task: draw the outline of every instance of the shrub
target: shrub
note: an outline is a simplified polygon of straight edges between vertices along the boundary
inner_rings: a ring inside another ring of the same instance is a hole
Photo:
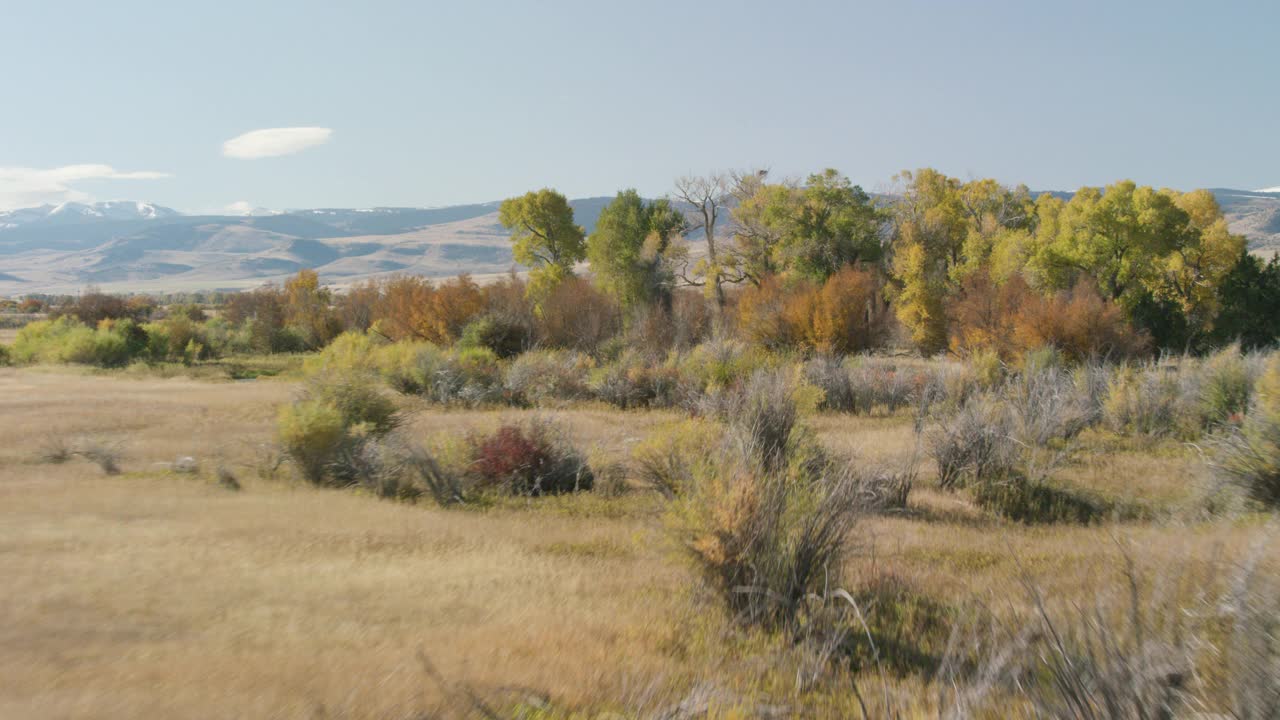
[[[1074,363],[1093,358],[1110,358],[1121,359],[1137,357],[1147,352],[1151,337],[1129,325],[1121,308],[1101,296],[1090,280],[1082,279],[1071,291],[1021,304],[1014,319],[1014,335],[1019,346],[1023,349],[1052,346]]]
[[[12,360],[11,352],[8,346],[0,344],[0,366],[6,366],[11,364]]]
[[[369,334],[358,332],[347,332],[338,336],[320,352],[307,358],[303,365],[305,373],[313,374],[326,371],[339,372],[359,371],[368,372],[379,370],[378,352],[383,346],[394,347],[405,347],[406,345],[388,343]]]
[[[829,465],[789,463],[770,471],[762,460],[766,456],[749,436],[737,431],[712,451],[717,462],[690,464],[695,471],[686,491],[677,497],[669,516],[669,527],[696,566],[732,613],[745,624],[782,628],[794,623],[811,599],[840,584],[841,563],[857,513],[858,484],[851,473],[837,471]]]
[[[677,369],[669,365],[650,365],[634,354],[626,353],[616,361],[596,371],[591,380],[591,389],[597,398],[622,409],[645,407],[671,407],[680,402],[682,395],[682,380]]]
[[[819,354],[807,361],[803,367],[803,373],[806,381],[823,392],[822,409],[844,412],[856,412],[868,410],[860,407],[861,394],[856,391],[849,371],[840,358],[825,354]]]
[[[877,408],[882,408],[891,415],[910,403],[914,394],[919,392],[925,380],[920,374],[898,366],[893,363],[869,358],[863,358],[850,363],[848,370],[851,389],[854,399],[852,406],[854,412],[870,413]]]
[[[1214,443],[1213,463],[1219,477],[1226,482],[1240,489],[1252,500],[1268,506],[1280,506],[1280,353],[1270,358],[1258,382],[1254,401],[1240,428],[1231,430]]]
[[[881,300],[882,291],[880,278],[872,271],[849,265],[829,277],[816,294],[805,333],[810,346],[820,351],[840,354],[866,351],[883,345],[887,335],[888,317]]]
[[[779,277],[771,275],[762,279],[758,285],[749,287],[741,292],[738,299],[736,320],[739,332],[749,341],[770,348],[781,348],[795,346],[800,339],[796,332],[796,325],[788,315],[788,306],[796,307],[795,293],[787,291]]]
[[[724,435],[723,427],[704,419],[690,419],[664,430],[653,433],[633,449],[632,457],[639,479],[647,485],[670,499],[686,494],[699,471],[695,466],[716,462],[715,456],[707,450],[718,446]]]
[[[458,344],[462,347],[476,347],[488,349],[501,359],[516,356],[530,348],[532,343],[532,327],[524,322],[502,315],[486,315],[470,322],[464,329]]]
[[[737,340],[718,338],[699,345],[677,361],[681,375],[688,384],[693,394],[712,393],[735,385],[746,380],[754,372],[771,364],[768,355]]]
[[[400,424],[401,420],[396,403],[384,394],[372,374],[360,373],[327,373],[310,379],[304,390],[303,399],[316,401],[334,409],[339,413],[344,428],[360,427],[372,435],[385,435]]]
[[[284,451],[297,466],[305,479],[313,484],[319,485],[328,484],[330,466],[340,445],[346,438],[346,427],[340,410],[320,400],[306,400],[281,408],[277,424],[279,440]]]
[[[590,358],[577,352],[552,350],[525,353],[511,361],[506,370],[503,385],[507,398],[513,403],[539,406],[587,398],[591,394],[587,384],[587,376],[593,365]]]
[[[950,334],[950,346],[953,352],[962,357],[969,357],[979,354],[990,354],[1007,363],[1014,361],[1025,348],[1020,347],[1015,336],[1015,314],[1022,305],[1036,301],[1031,290],[1020,276],[1016,275],[998,285],[984,269],[970,275],[961,283],[957,296],[948,308],[948,326]]]
[[[60,315],[74,318],[89,327],[97,327],[102,321],[127,319],[136,321],[145,319],[155,304],[147,298],[138,298],[137,303],[121,296],[105,294],[90,286],[72,302],[57,309]]]
[[[705,410],[717,416],[749,438],[750,446],[758,453],[765,468],[771,471],[779,469],[787,460],[792,447],[793,431],[797,428],[800,412],[797,401],[796,382],[783,371],[756,370],[747,382],[733,389],[720,392],[707,397],[703,404]]]
[[[544,421],[534,420],[524,425],[503,425],[490,435],[472,435],[469,439],[471,460],[469,471],[475,476],[477,487],[493,489],[516,496],[536,496],[590,490],[593,484],[593,477],[585,459],[554,426]]]
[[[594,355],[605,341],[617,334],[622,327],[621,312],[615,301],[585,278],[569,277],[557,285],[540,303],[537,318],[536,337],[539,344],[554,348],[571,349]]]
[[[423,356],[438,357],[442,352],[430,343],[402,341],[393,343],[388,343],[376,348],[370,361],[391,388],[402,394],[426,394],[430,378],[424,374],[425,369],[434,366],[430,361],[424,362]]]
[[[1009,415],[1001,406],[985,398],[974,398],[966,402],[959,411],[941,420],[926,437],[926,451],[937,463],[939,487],[952,489],[973,480],[984,481],[1005,478],[1017,468],[1018,449],[1011,436]]]
[[[1184,404],[1182,389],[1176,371],[1150,364],[1137,367],[1119,367],[1112,373],[1103,407],[1103,415],[1106,425],[1116,432],[1158,436],[1178,434],[1185,431],[1187,418],[1190,413]]]
[[[1146,353],[1150,337],[1128,324],[1121,308],[1101,296],[1090,280],[1083,279],[1069,291],[1046,297],[1034,292],[1020,275],[1014,275],[1001,283],[995,282],[985,270],[968,275],[960,286],[957,297],[947,309],[951,349],[963,357],[978,352],[993,352],[1008,364],[1030,349],[1047,346],[1057,349],[1072,363],[1092,358],[1132,358]]]
[[[392,340],[406,339],[429,342],[440,345],[450,344],[460,337],[465,326],[485,311],[485,300],[483,292],[469,276],[463,275],[435,286],[429,280],[416,276],[401,276],[388,279],[381,289],[381,296],[375,308],[373,327],[382,334]]]
[[[501,401],[504,397],[501,367],[492,351],[482,348],[465,348],[454,351],[447,351],[428,344],[419,344],[410,352],[398,357],[397,368],[388,378],[399,392],[420,394],[434,402],[472,406]]]
[[[1199,392],[1199,409],[1205,426],[1213,426],[1240,419],[1248,409],[1256,376],[1255,370],[1247,357],[1242,355],[1237,344],[1222,349],[1205,360],[1201,373]]]
[[[856,474],[858,485],[858,505],[865,510],[881,512],[905,509],[912,489],[918,476],[917,458],[913,456],[902,467],[873,467],[861,470]]]
[[[33,322],[20,329],[12,347],[13,360],[20,363],[66,363],[95,365],[103,367],[118,367],[145,353],[148,343],[145,331],[131,320],[103,320],[95,330],[66,316],[51,320]]]
[[[445,471],[435,459],[421,447],[411,446],[405,456],[404,462],[440,506],[445,507],[467,501],[462,482],[456,474]]]
[[[1072,438],[1097,420],[1097,411],[1087,388],[1078,388],[1075,378],[1055,365],[1039,370],[1031,367],[1016,376],[1005,385],[1003,394],[1010,410],[1013,436],[1025,447],[1037,448],[1046,446],[1052,441]]]
[[[121,469],[119,464],[123,454],[119,443],[100,439],[90,438],[82,441],[77,445],[76,453],[95,464],[107,475],[115,475],[120,473]]]
[[[357,433],[351,441],[340,444],[331,463],[330,470],[336,484],[360,486],[380,498],[407,500],[415,500],[422,495],[422,489],[415,483],[415,474],[410,472],[408,451],[395,436],[381,437],[364,437]]]

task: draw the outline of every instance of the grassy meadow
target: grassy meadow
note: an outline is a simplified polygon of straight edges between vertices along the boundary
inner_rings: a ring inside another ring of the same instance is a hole
[[[738,623],[670,532],[670,502],[649,488],[633,462],[638,446],[689,421],[683,409],[622,410],[591,400],[535,409],[443,406],[410,396],[394,398],[404,422],[395,431],[447,454],[456,440],[534,417],[550,421],[612,478],[591,491],[536,497],[500,496],[452,506],[380,499],[367,490],[318,487],[299,478],[275,442],[278,412],[300,397],[304,381],[286,375],[234,381],[209,372],[144,372],[0,367],[0,422],[6,441],[0,453],[0,637],[0,717],[310,717],[319,718],[517,717],[1009,716],[1033,712],[1007,683],[982,690],[987,699],[968,706],[944,671],[948,656],[979,665],[987,640],[1037,622],[1040,601],[1055,618],[1098,612],[1122,625],[1132,591],[1141,606],[1167,622],[1166,607],[1197,608],[1228,586],[1232,571],[1273,534],[1266,513],[1204,511],[1209,474],[1199,446],[1171,438],[1133,438],[1095,427],[1081,431],[1054,476],[1128,511],[1085,524],[1016,522],[982,507],[966,494],[941,489],[910,410],[854,414],[818,410],[804,419],[815,442],[833,457],[856,466],[919,465],[904,507],[857,515],[835,573],[858,602],[859,619],[838,643],[799,641],[794,632]],[[1197,696],[1223,699],[1217,671],[1197,677]],[[97,460],[104,453],[118,466],[109,474]],[[1225,661],[1199,665],[1228,672]]]

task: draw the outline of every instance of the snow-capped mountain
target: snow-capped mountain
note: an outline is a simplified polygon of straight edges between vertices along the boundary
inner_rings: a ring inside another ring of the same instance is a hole
[[[18,227],[35,223],[44,224],[77,224],[107,220],[148,220],[181,216],[178,211],[150,203],[131,201],[106,201],[91,203],[66,202],[56,205],[47,204],[42,206],[0,212],[0,229]]]

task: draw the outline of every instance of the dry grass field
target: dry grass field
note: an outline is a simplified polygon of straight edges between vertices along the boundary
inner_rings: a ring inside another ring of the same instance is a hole
[[[318,490],[265,471],[277,407],[296,391],[287,381],[211,382],[181,378],[155,379],[35,368],[0,372],[0,606],[0,718],[420,718],[460,686],[486,697],[516,696],[588,713],[661,706],[708,687],[823,716],[851,712],[848,698],[806,698],[796,689],[797,659],[777,642],[733,629],[662,533],[661,500],[647,492],[514,501],[480,509],[441,510],[432,504],[384,501],[354,491]],[[1184,510],[1204,472],[1194,451],[1171,442],[1139,450],[1088,438],[1095,446],[1067,470],[1073,483],[1149,508],[1149,520],[1093,526],[1026,526],[992,518],[957,496],[932,489],[927,468],[905,513],[861,519],[848,576],[861,587],[892,587],[900,596],[930,599],[912,607],[947,618],[971,601],[1014,616],[1029,605],[1021,580],[1029,578],[1054,605],[1090,603],[1124,588],[1122,547],[1144,573],[1178,572],[1198,582],[1214,558],[1241,557],[1267,531],[1257,518],[1205,521]],[[870,418],[828,414],[811,421],[822,443],[835,453],[872,462],[901,460],[916,450],[909,417]],[[551,412],[581,446],[622,461],[640,438],[681,418],[680,414],[582,408]],[[425,438],[461,433],[525,411],[447,411],[415,406],[409,431]],[[120,447],[122,474],[108,476],[85,460],[40,461],[60,437]],[[930,679],[906,662],[888,682],[922,714],[930,712]],[[218,463],[234,471],[244,489],[225,490],[212,477]],[[201,472],[179,475],[166,466],[180,456],[197,457]],[[446,679],[434,681],[420,654]],[[1165,591],[1194,592],[1191,582]]]

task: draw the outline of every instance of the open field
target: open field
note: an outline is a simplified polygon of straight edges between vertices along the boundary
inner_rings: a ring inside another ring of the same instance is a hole
[[[637,490],[613,498],[597,494],[507,502],[484,509],[441,510],[433,505],[384,501],[353,491],[319,490],[259,471],[278,407],[297,390],[287,381],[209,382],[183,378],[153,379],[36,368],[0,372],[0,541],[0,717],[88,718],[119,717],[410,717],[434,708],[442,693],[417,656],[423,652],[445,678],[487,697],[545,698],[556,707],[620,711],[677,701],[695,687],[711,687],[825,715],[850,711],[847,693],[798,693],[794,657],[773,640],[734,630],[663,534],[659,497]],[[1197,578],[1214,558],[1243,556],[1264,530],[1255,516],[1204,522],[1184,511],[1204,471],[1194,451],[1170,441],[1140,451],[1086,436],[1091,448],[1067,469],[1072,482],[1112,498],[1146,503],[1151,521],[1029,527],[994,518],[959,496],[934,490],[928,468],[904,513],[860,519],[848,576],[860,587],[891,585],[947,618],[973,600],[1014,616],[1028,607],[1019,581],[1029,579],[1055,604],[1088,604],[1123,587],[1121,545],[1143,572],[1177,569]],[[839,455],[879,462],[903,459],[916,448],[909,418],[822,414],[811,422],[822,444]],[[563,423],[577,444],[623,461],[636,441],[683,417],[675,411],[631,412],[587,407],[545,412]],[[409,432],[425,439],[463,432],[531,411],[448,411],[414,406]],[[121,447],[123,474],[108,477],[80,458],[56,465],[37,461],[52,438],[87,438]],[[924,660],[895,670],[890,684],[926,713],[930,681]],[[244,490],[223,490],[211,476],[219,462],[234,471]],[[200,459],[200,474],[175,474],[165,464],[186,455]],[[936,653],[946,631],[918,639],[922,653]]]

